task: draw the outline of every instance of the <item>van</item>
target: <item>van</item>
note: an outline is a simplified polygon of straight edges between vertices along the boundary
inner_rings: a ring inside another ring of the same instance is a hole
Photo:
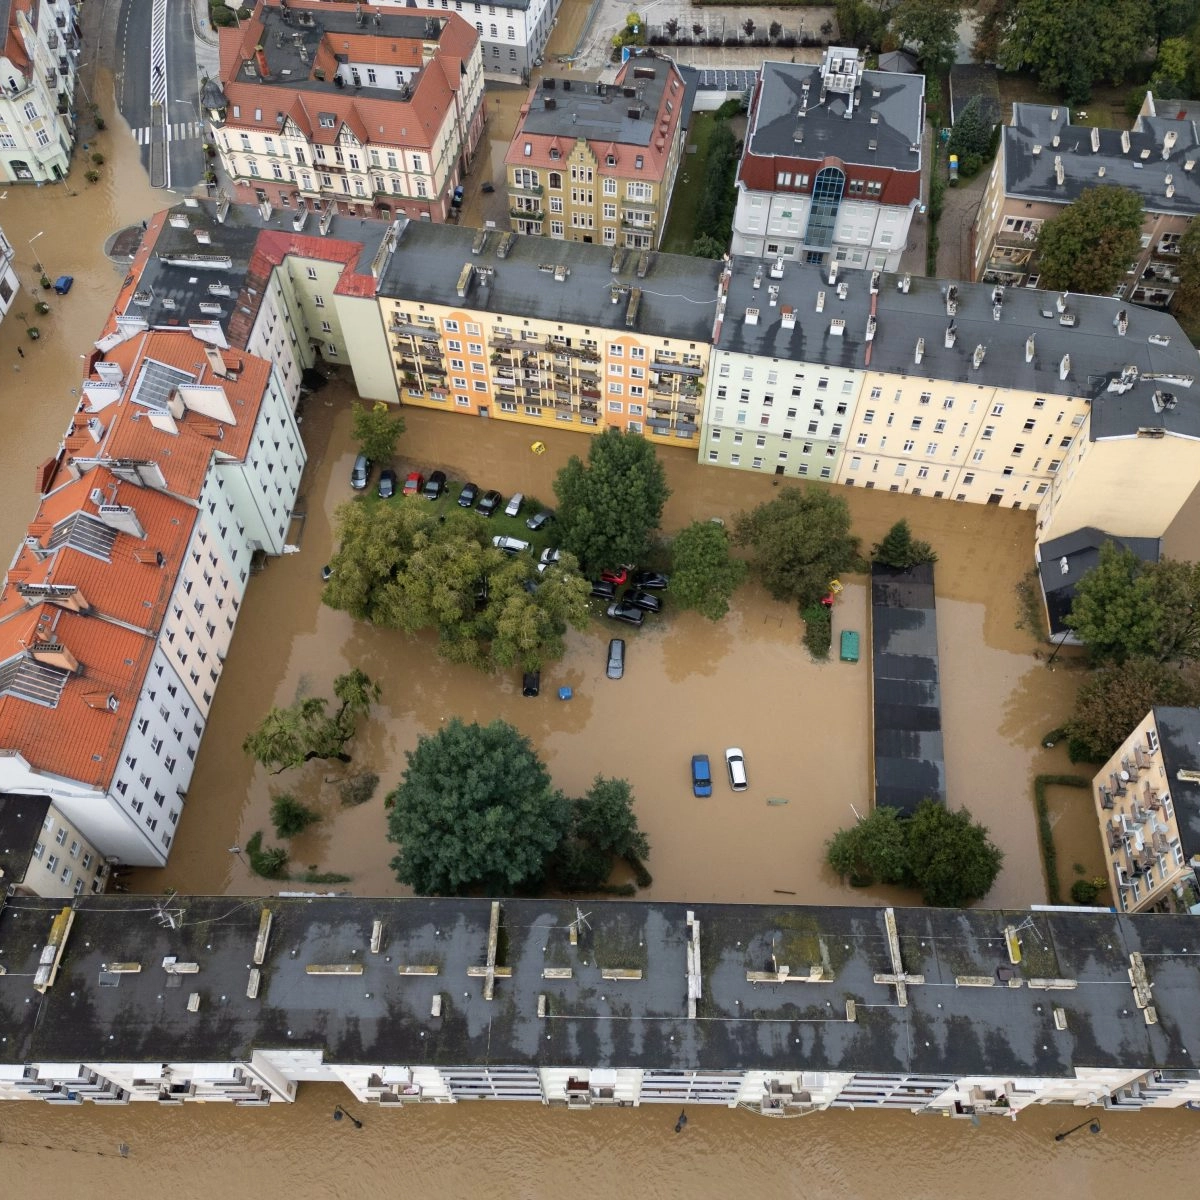
[[[523,493],[519,492],[512,495],[505,508],[505,515],[512,517],[518,516],[523,504],[524,498]]]
[[[743,791],[748,789],[748,781],[744,757],[740,748],[732,747],[725,750],[726,764],[731,788],[735,791]]]
[[[356,490],[364,490],[368,484],[372,466],[371,460],[361,453],[356,456],[352,469],[350,481],[352,488]]]

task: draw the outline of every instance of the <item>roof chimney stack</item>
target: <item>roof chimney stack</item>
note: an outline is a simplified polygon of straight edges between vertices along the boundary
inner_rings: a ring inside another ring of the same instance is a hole
[[[1028,364],[1033,362],[1036,348],[1035,335],[1031,334],[1027,338],[1025,342],[1025,360]]]
[[[972,365],[973,369],[977,370],[982,366],[986,353],[986,349],[983,344],[977,344],[972,357]]]
[[[1059,365],[1059,374],[1060,380],[1066,381],[1070,372],[1071,365],[1070,354],[1065,354],[1062,358]]]
[[[1056,155],[1054,162],[1055,177],[1057,186],[1063,186],[1065,182],[1065,171],[1061,155]]]
[[[1177,140],[1177,134],[1175,130],[1170,130],[1165,133],[1164,138],[1162,152],[1162,157],[1164,160],[1168,158]]]
[[[1100,135],[1098,127],[1092,127],[1091,132],[1091,148],[1093,153],[1099,152],[1100,148]]]
[[[919,337],[916,343],[914,355],[914,362],[919,365],[922,362],[925,345],[924,337]]]

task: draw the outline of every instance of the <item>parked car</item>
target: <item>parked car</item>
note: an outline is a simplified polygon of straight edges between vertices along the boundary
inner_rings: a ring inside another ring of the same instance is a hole
[[[396,494],[397,474],[393,468],[385,468],[381,473],[378,484],[378,496],[382,499],[390,499]]]
[[[464,185],[457,185],[454,190],[452,200],[452,207],[457,209],[462,206],[464,198]]]
[[[53,287],[56,294],[63,296],[69,293],[74,281],[73,276],[67,275],[61,275],[55,279]]]
[[[483,193],[490,194],[494,193],[495,189],[494,183],[490,181],[484,181],[481,185],[481,190]]]
[[[538,564],[544,567],[554,565],[560,561],[562,551],[557,548],[545,548],[541,553]]]
[[[669,583],[669,576],[661,573],[648,571],[642,571],[635,574],[633,581],[635,587],[648,590],[665,590]]]
[[[609,604],[605,614],[612,619],[623,621],[632,625],[638,626],[642,625],[645,615],[641,609],[621,602]]]
[[[485,517],[492,517],[501,503],[502,497],[498,491],[488,490],[480,499],[476,507],[476,512]]]
[[[590,596],[602,600],[611,600],[615,599],[615,589],[614,585],[606,581],[592,581],[590,587]]]
[[[440,470],[433,471],[425,484],[422,495],[428,500],[434,501],[440,498],[446,484],[446,474]]]
[[[467,508],[471,508],[476,502],[479,496],[479,486],[472,482],[466,482],[460,492],[457,502],[460,507]]]
[[[511,496],[505,509],[505,515],[512,517],[518,516],[524,501],[524,495],[520,491]]]
[[[693,794],[697,797],[707,797],[712,795],[712,778],[709,757],[705,754],[692,755],[691,762],[691,774]]]
[[[662,600],[648,591],[633,588],[625,591],[622,597],[622,602],[636,607],[651,613],[660,613],[662,608]]]
[[[601,572],[601,579],[612,583],[618,586],[625,584],[628,578],[628,572],[626,568],[622,567],[611,570],[605,570]]]
[[[321,577],[323,582],[328,582],[332,575],[332,569],[331,565],[327,564],[321,568]]]
[[[520,539],[503,535],[498,535],[492,538],[493,546],[509,554],[516,554],[530,549],[530,543]]]
[[[489,585],[486,576],[480,578],[476,581],[475,588],[475,609],[477,612],[482,611],[486,607],[489,597]]]
[[[540,690],[540,671],[524,672],[522,683],[522,695],[525,697],[538,697]]]
[[[607,678],[615,680],[621,679],[624,671],[625,657],[625,643],[623,639],[613,638],[609,642],[607,668]]]
[[[409,496],[416,495],[421,492],[424,485],[424,477],[418,472],[413,471],[407,475],[403,488],[403,496]]]
[[[541,530],[555,518],[555,513],[549,509],[544,509],[536,514],[528,518],[526,522],[527,528],[535,532]]]
[[[725,759],[731,788],[735,791],[745,791],[748,787],[748,780],[744,757],[740,748],[732,747],[725,750]]]
[[[368,484],[373,464],[365,455],[360,454],[355,457],[350,479],[351,487],[356,490],[364,490]]]

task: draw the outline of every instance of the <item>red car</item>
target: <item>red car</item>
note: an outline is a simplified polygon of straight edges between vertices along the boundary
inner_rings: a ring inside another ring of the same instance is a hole
[[[619,586],[625,584],[628,578],[628,570],[623,567],[611,570],[606,570],[601,572],[601,579]]]
[[[411,472],[406,479],[402,491],[403,496],[410,496],[419,494],[424,486],[424,477],[418,472]]]

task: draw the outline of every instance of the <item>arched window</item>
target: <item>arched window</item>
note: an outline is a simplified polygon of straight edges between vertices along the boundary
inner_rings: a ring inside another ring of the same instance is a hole
[[[826,167],[816,175],[805,237],[805,243],[808,248],[827,249],[832,245],[837,216],[845,185],[845,174],[836,167]]]

